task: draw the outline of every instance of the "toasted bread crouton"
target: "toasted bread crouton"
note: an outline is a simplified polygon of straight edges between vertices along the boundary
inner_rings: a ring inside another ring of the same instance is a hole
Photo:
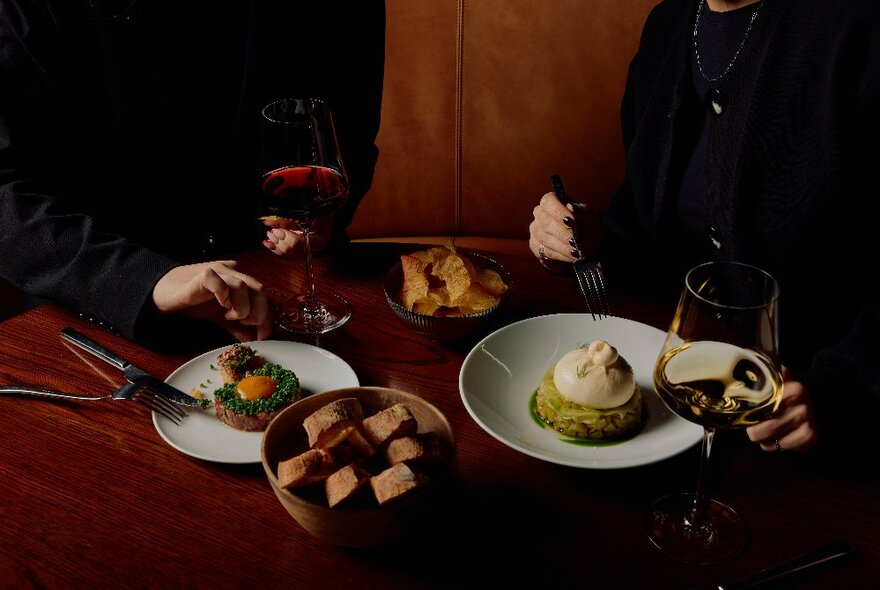
[[[433,464],[443,460],[444,454],[442,443],[436,433],[428,432],[398,438],[390,441],[385,450],[385,457],[389,465],[404,462],[427,464]]]
[[[366,458],[374,456],[377,451],[365,436],[360,428],[354,428],[349,434],[345,441],[352,450],[355,457],[362,458]]]
[[[287,489],[289,488],[300,487],[321,480],[321,470],[323,463],[323,455],[321,451],[317,449],[309,449],[303,453],[286,460],[279,462],[277,472],[280,487]]]
[[[418,426],[417,422],[408,407],[401,403],[397,403],[392,406],[364,419],[361,424],[363,432],[369,442],[375,447],[380,448],[385,446],[390,440],[404,436],[415,434]]]
[[[428,481],[426,477],[415,472],[406,463],[398,463],[370,478],[370,484],[377,501],[381,505],[396,499],[409,492],[423,485]]]
[[[310,449],[301,454],[284,461],[279,462],[277,472],[280,487],[287,489],[301,487],[323,481],[342,465],[351,461],[351,450],[341,448],[328,450],[322,449]]]
[[[371,474],[357,463],[351,463],[336,471],[327,478],[324,485],[329,507],[333,507],[353,497],[362,487],[370,481]]]
[[[341,398],[323,406],[304,419],[303,425],[308,435],[309,446],[313,448],[329,448],[337,445],[348,437],[363,417],[363,411],[359,400],[355,398]]]

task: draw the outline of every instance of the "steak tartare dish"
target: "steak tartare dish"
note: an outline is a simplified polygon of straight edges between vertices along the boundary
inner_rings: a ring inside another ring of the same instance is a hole
[[[247,431],[263,431],[278,413],[293,402],[303,397],[299,381],[294,372],[274,363],[266,362],[263,366],[248,372],[237,382],[225,384],[214,392],[214,404],[218,418],[224,423],[236,429]]]

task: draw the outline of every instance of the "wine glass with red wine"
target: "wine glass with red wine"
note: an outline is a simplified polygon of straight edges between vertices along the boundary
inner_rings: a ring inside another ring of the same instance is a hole
[[[351,317],[351,305],[344,297],[333,293],[317,294],[313,279],[310,240],[313,221],[331,214],[341,206],[349,194],[349,182],[338,145],[330,109],[324,101],[312,98],[284,98],[266,105],[262,111],[262,125],[260,169],[260,220],[283,224],[283,220],[294,221],[303,234],[306,292],[283,302],[275,323],[278,327],[299,334],[321,334],[342,326]]]

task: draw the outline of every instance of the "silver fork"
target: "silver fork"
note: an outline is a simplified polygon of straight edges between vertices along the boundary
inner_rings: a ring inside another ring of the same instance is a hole
[[[139,384],[127,383],[112,393],[100,396],[82,395],[75,394],[31,386],[0,386],[0,394],[11,393],[51,398],[84,401],[100,400],[104,399],[129,400],[138,402],[175,423],[179,425],[187,414],[175,404],[146,386]]]
[[[596,257],[587,258],[583,257],[584,251],[581,247],[577,227],[571,226],[571,244],[581,253],[582,257],[573,263],[574,273],[587,304],[587,308],[594,320],[611,315],[603,271],[600,261]],[[575,206],[566,193],[562,184],[561,178],[557,173],[549,177],[554,192],[562,204]]]

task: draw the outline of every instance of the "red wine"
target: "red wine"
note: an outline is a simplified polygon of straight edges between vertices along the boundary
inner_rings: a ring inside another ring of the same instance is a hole
[[[262,216],[273,216],[297,220],[306,220],[316,218],[330,213],[340,206],[348,195],[348,184],[345,178],[336,170],[327,167],[311,166],[292,166],[271,171],[263,177],[261,185],[263,200]]]

